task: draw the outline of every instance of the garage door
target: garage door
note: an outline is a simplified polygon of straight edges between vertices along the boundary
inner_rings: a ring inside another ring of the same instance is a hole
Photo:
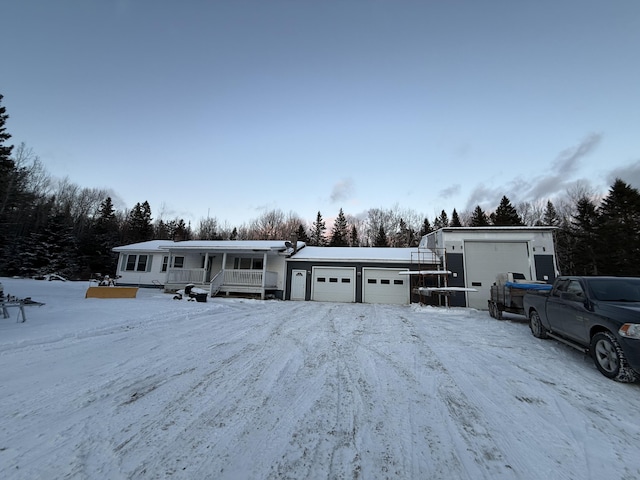
[[[490,298],[490,287],[495,281],[498,273],[513,272],[523,273],[527,279],[531,279],[528,245],[526,242],[465,242],[464,246],[465,252],[465,263],[467,287],[477,288],[478,292],[468,292],[468,307],[487,310],[487,302]]]
[[[312,300],[319,301],[346,302],[355,302],[355,267],[313,267],[312,294]]]
[[[399,275],[399,271],[406,271],[406,269],[363,268],[363,303],[370,303],[399,304],[409,304],[410,299],[409,294],[409,275]]]

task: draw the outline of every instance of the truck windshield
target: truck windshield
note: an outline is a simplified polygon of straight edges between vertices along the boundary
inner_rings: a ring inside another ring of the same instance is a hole
[[[594,279],[589,281],[589,285],[593,295],[596,299],[601,301],[622,302],[640,302],[640,278],[609,278],[605,279]]]

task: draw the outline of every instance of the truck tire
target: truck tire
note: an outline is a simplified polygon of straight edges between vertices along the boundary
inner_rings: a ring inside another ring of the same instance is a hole
[[[597,333],[592,337],[590,347],[590,352],[596,366],[603,375],[614,380],[625,383],[631,383],[637,381],[637,373],[629,366],[625,355],[614,335],[607,331]]]
[[[529,317],[529,323],[530,329],[534,337],[542,339],[548,338],[547,329],[543,325],[540,318],[539,313],[535,310],[531,310]]]

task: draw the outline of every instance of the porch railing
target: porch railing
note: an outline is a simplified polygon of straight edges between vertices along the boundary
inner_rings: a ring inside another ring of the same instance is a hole
[[[263,284],[263,270],[257,270],[227,269],[219,273],[210,281],[213,282],[215,278],[216,288],[223,286],[240,286],[261,287]],[[177,285],[193,283],[194,284],[203,284],[209,282],[208,275],[205,269],[169,269],[167,273],[167,284]],[[264,283],[265,287],[275,287],[277,283],[278,274],[267,270]]]
[[[262,286],[262,271],[246,270],[224,270],[224,285]]]
[[[167,275],[167,284],[182,284],[197,283],[201,284],[207,281],[206,276],[206,270],[202,268],[198,269],[172,269],[168,270]]]
[[[263,283],[263,272],[254,270],[237,270],[224,270],[224,285],[227,286],[235,285],[261,287]],[[267,271],[266,274],[264,283],[265,287],[274,287],[277,283],[277,273],[275,272]]]

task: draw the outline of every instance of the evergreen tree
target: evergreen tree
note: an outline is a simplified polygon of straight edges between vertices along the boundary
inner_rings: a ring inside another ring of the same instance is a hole
[[[388,247],[389,245],[387,237],[386,232],[383,225],[380,225],[380,226],[374,241],[374,247]]]
[[[15,163],[11,158],[11,153],[14,145],[4,145],[12,136],[6,132],[5,122],[10,117],[6,113],[6,108],[1,104],[3,98],[0,94],[0,257],[6,259],[7,252],[5,250],[9,245],[10,230],[7,226],[11,223],[9,213],[14,211],[15,201],[14,193],[18,172],[15,167]]]
[[[482,209],[478,204],[473,212],[470,222],[470,227],[476,227],[489,226],[489,219],[486,213]]]
[[[549,200],[547,203],[543,214],[542,225],[547,226],[560,226],[560,219],[552,202]]]
[[[430,222],[428,218],[425,217],[420,231],[420,235],[421,237],[430,233],[434,230],[433,229]]]
[[[306,243],[304,244],[309,244],[310,240],[304,225],[300,224],[299,224],[298,228],[296,231],[296,236],[299,242],[300,241]]]
[[[494,226],[522,226],[524,225],[515,208],[506,196],[503,196],[499,205],[495,212],[491,214],[491,219]]]
[[[0,169],[5,165],[5,162],[9,162],[13,146],[14,145],[5,145],[5,142],[9,140],[12,136],[6,132],[5,122],[10,117],[6,112],[6,108],[1,105],[3,97],[0,93]]]
[[[175,241],[186,241],[191,239],[190,227],[188,227],[183,219],[176,219],[171,223],[171,227],[170,238]]]
[[[599,274],[605,275],[628,276],[640,276],[640,192],[620,179],[616,179],[607,196],[603,200],[599,208],[597,231],[598,236],[597,253]]]
[[[433,225],[435,230],[437,230],[441,228],[444,228],[449,226],[449,221],[448,216],[444,210],[442,210],[440,215],[439,216],[435,218],[434,223]]]
[[[358,231],[355,225],[352,225],[351,228],[349,236],[349,245],[352,247],[358,247],[359,245],[359,238]]]
[[[81,265],[77,262],[80,257],[75,236],[68,216],[63,213],[56,213],[49,217],[46,225],[42,230],[32,233],[24,240],[21,250],[20,257],[21,263],[20,274],[24,276],[31,276],[51,274],[57,274],[69,278],[76,278],[81,272]]]
[[[234,227],[232,231],[229,239],[234,241],[238,239],[238,231],[236,227]]]
[[[310,239],[310,245],[315,246],[326,246],[326,241],[325,236],[326,226],[320,211],[318,211],[316,221],[312,225],[312,229]]]
[[[328,246],[335,247],[339,247],[348,246],[348,227],[346,219],[342,208],[340,208],[339,213],[335,221],[332,229],[330,241]]]
[[[152,239],[154,235],[154,231],[152,223],[150,204],[146,201],[141,204],[136,202],[136,204],[127,217],[125,231],[125,243],[129,244],[147,241]]]
[[[594,204],[586,197],[581,197],[576,204],[576,213],[573,217],[570,229],[573,240],[573,245],[571,249],[570,272],[565,272],[577,275],[599,275],[596,252],[599,248],[598,243],[597,229],[598,223],[598,213]]]
[[[90,275],[95,273],[108,274],[115,274],[117,258],[117,254],[111,249],[119,244],[119,224],[116,216],[111,197],[108,197],[99,205],[97,217],[90,223],[90,226],[85,234],[80,236],[78,247],[82,255],[84,266]]]
[[[452,227],[462,227],[462,223],[461,222],[458,214],[455,208],[453,209],[450,225]]]
[[[400,218],[397,232],[394,239],[393,246],[403,248],[414,246],[418,245],[418,239],[416,239],[416,234],[414,230],[410,227],[406,223],[403,218]]]

